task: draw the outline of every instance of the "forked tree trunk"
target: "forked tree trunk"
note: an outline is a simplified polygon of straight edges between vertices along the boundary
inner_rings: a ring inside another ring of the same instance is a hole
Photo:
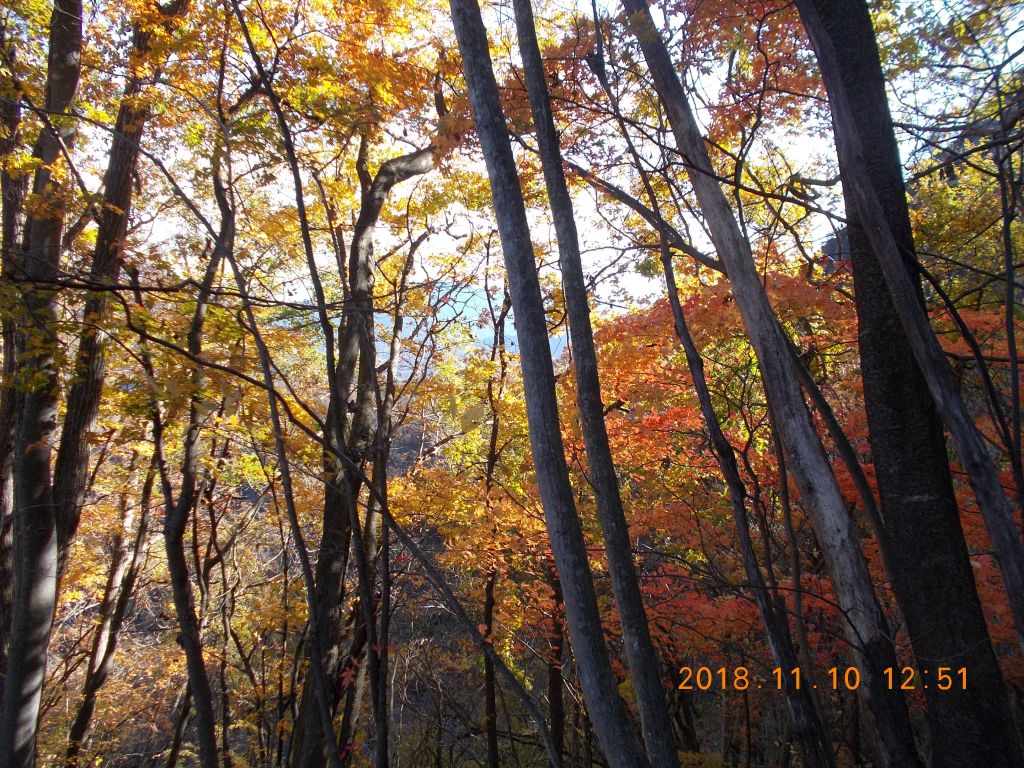
[[[549,536],[563,590],[567,620],[587,705],[609,764],[613,768],[636,768],[649,765],[619,694],[604,639],[586,548],[570,485],[559,423],[552,361],[542,300],[522,192],[492,69],[484,24],[476,0],[449,0],[478,134],[484,153],[509,281],[520,349],[531,449]]]
[[[748,335],[756,352],[766,394],[777,418],[777,425],[803,504],[812,518],[844,618],[843,629],[863,681],[858,691],[871,718],[885,766],[920,767],[905,701],[901,693],[889,689],[882,670],[897,665],[890,629],[876,597],[859,539],[804,402],[797,371],[756,269],[748,241],[743,237],[723,190],[716,179],[704,142],[679,78],[662,39],[643,0],[624,0],[624,5],[670,123],[677,147],[686,162],[689,178],[708,225],[715,248],[725,268]]]
[[[931,399],[923,394],[928,388],[886,285],[886,281],[851,195],[847,197],[847,226],[856,292],[861,366],[871,445],[886,526],[893,549],[893,586],[907,625],[922,679],[935,680],[938,666],[969,668],[968,690],[942,691],[933,684],[925,688],[934,768],[949,768],[974,763],[992,768],[1021,764],[1021,757],[1010,712],[1006,687],[992,649],[970,565],[952,485],[942,424]],[[838,81],[846,91],[852,120],[844,130],[857,131],[863,150],[864,171],[885,212],[887,223],[900,249],[900,266],[913,284],[915,305],[924,307],[915,267],[916,256],[898,151],[885,92],[885,83],[869,11],[863,0],[832,0],[799,5],[805,14],[817,12],[821,22],[809,21],[819,35],[827,36],[836,52],[831,87]],[[844,153],[839,162],[845,186],[851,158]]]

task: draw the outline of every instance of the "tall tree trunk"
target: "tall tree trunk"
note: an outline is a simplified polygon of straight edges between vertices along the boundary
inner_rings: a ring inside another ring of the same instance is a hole
[[[775,665],[784,670],[785,692],[791,727],[805,765],[809,768],[828,768],[834,764],[830,743],[809,688],[795,683],[788,671],[800,666],[790,635],[784,607],[768,589],[758,563],[750,535],[746,506],[748,495],[738,469],[734,450],[723,432],[712,402],[702,360],[689,331],[678,295],[670,250],[663,240],[662,257],[670,306],[673,314],[676,335],[683,346],[705,423],[710,433],[713,450],[729,491],[745,574],[753,592],[754,600],[762,617],[769,646]]]
[[[181,477],[177,500],[173,499],[165,468],[161,477],[165,495],[164,540],[174,605],[180,630],[177,640],[184,650],[195,715],[201,768],[218,768],[212,688],[204,659],[200,622],[196,612],[184,544],[185,531],[190,518],[195,513],[198,500],[197,483],[201,430],[204,419],[205,373],[200,363],[193,363],[192,392],[180,471]],[[232,253],[234,238],[234,211],[227,201],[227,195],[220,177],[220,157],[214,159],[215,186],[221,209],[221,227],[201,284],[187,339],[188,352],[193,360],[200,360],[202,353],[203,331],[211,289],[221,264]]]
[[[18,362],[33,383],[25,393],[14,460],[14,505],[15,567],[11,630],[0,727],[0,768],[27,768],[34,763],[39,704],[46,665],[46,654],[56,603],[58,557],[56,515],[51,482],[51,457],[57,424],[59,385],[56,367],[58,310],[56,289],[52,284],[60,275],[61,246],[65,209],[64,192],[53,171],[62,150],[73,144],[77,129],[75,122],[61,122],[60,128],[48,120],[41,132],[33,155],[41,162],[33,180],[33,192],[39,201],[27,218],[25,256],[17,277],[29,282],[23,296],[22,326],[30,346]],[[82,0],[56,0],[51,14],[45,106],[48,115],[63,116],[76,96],[80,76],[82,39]]]
[[[643,0],[624,0],[624,5],[669,120],[678,150],[686,161],[689,178],[708,225],[712,240],[725,268],[746,329],[756,353],[766,394],[777,418],[776,423],[805,507],[812,516],[844,619],[843,630],[863,679],[859,692],[871,716],[885,766],[920,767],[905,701],[901,693],[889,689],[882,671],[897,664],[889,626],[877,600],[858,537],[807,410],[793,360],[752,259],[749,243],[743,236],[724,193],[716,179],[704,142],[671,58]]]
[[[989,639],[968,556],[951,479],[942,425],[922,374],[887,287],[878,259],[892,256],[874,253],[852,195],[847,197],[847,226],[856,292],[861,366],[872,451],[886,528],[894,550],[893,585],[907,625],[922,679],[935,680],[937,666],[969,668],[968,690],[940,691],[933,683],[925,689],[931,737],[932,765],[943,768],[976,763],[994,767],[1016,765],[1022,760],[1009,708],[1008,694]],[[856,131],[863,149],[864,173],[875,191],[902,256],[900,265],[913,285],[917,307],[925,306],[915,268],[916,258],[899,156],[885,92],[885,83],[868,8],[862,0],[833,0],[801,5],[803,12],[817,12],[816,35],[827,35],[835,52],[833,82],[839,81],[846,92],[852,121],[844,130]],[[845,187],[851,157],[844,152],[839,161]]]
[[[58,575],[62,574],[66,566],[68,551],[78,527],[89,468],[89,442],[82,439],[93,427],[99,408],[106,365],[105,341],[99,328],[110,300],[110,290],[101,289],[88,294],[83,311],[83,324],[75,363],[73,383],[68,394],[60,442],[55,462],[53,491],[57,517],[59,556]],[[159,65],[149,61],[153,20],[135,23],[129,57],[132,64],[114,126],[108,163],[103,182],[104,198],[99,210],[98,231],[88,278],[92,285],[115,283],[121,272],[140,146],[149,110],[143,98],[149,78],[143,74],[147,68],[155,68],[154,77],[159,73]],[[175,0],[166,8],[157,4],[157,23],[165,23],[184,12],[190,0]]]
[[[485,273],[485,291],[491,316],[493,339],[490,355],[491,362],[497,364],[497,375],[488,379],[487,396],[491,417],[485,471],[484,503],[490,516],[495,513],[491,510],[496,468],[499,458],[499,439],[501,424],[498,401],[504,392],[508,369],[505,344],[506,332],[506,321],[511,308],[511,300],[506,287],[500,309],[496,311],[490,295],[489,276]],[[484,654],[484,670],[485,728],[489,768],[498,768],[500,761],[497,721],[497,686],[495,665],[492,659]],[[485,639],[493,645],[493,614],[495,606],[494,588],[498,577],[498,569],[493,567],[488,576],[485,589],[484,622]],[[551,739],[555,742],[555,735],[553,730]]]
[[[777,592],[767,590],[750,538],[746,501],[749,497],[739,472],[734,450],[723,432],[712,402],[702,359],[691,336],[678,294],[671,244],[675,236],[665,221],[656,193],[622,116],[617,98],[607,79],[603,40],[595,13],[596,52],[589,61],[611,104],[618,125],[642,182],[650,204],[648,221],[658,229],[663,273],[676,336],[684,349],[703,417],[711,437],[712,448],[728,489],[745,572],[765,627],[767,639],[776,665],[787,671],[797,666],[797,656],[790,637],[784,607],[777,604]],[[800,689],[787,674],[785,691],[790,719],[786,727],[794,732],[807,766],[829,766],[833,762],[829,741],[820,717],[820,710],[806,688]]]
[[[649,765],[619,693],[604,639],[586,548],[569,481],[560,427],[548,335],[523,196],[492,69],[484,24],[476,0],[449,0],[477,129],[487,167],[509,281],[519,342],[532,455],[549,536],[563,590],[570,635],[590,715],[595,724],[607,761],[612,768],[635,768]]]
[[[349,254],[348,272],[349,292],[343,307],[344,324],[339,333],[339,355],[335,373],[337,394],[332,392],[327,415],[328,434],[324,457],[325,469],[334,480],[326,484],[323,526],[316,573],[317,599],[325,638],[341,638],[340,611],[352,537],[350,507],[357,504],[361,483],[360,474],[336,458],[343,453],[358,465],[369,449],[376,403],[376,373],[372,300],[374,230],[389,194],[395,185],[433,170],[435,151],[432,146],[384,161],[372,178],[366,168],[366,142],[363,138],[357,162],[362,186],[362,197]],[[305,767],[323,740],[315,710],[303,704],[304,717],[296,747],[300,749]],[[332,698],[337,698],[336,682],[342,651],[337,642],[325,644],[325,670],[332,689]],[[346,435],[348,394],[354,381],[357,388],[354,417]],[[374,553],[359,555],[373,558]]]
[[[14,318],[5,316],[0,322],[3,358],[0,373],[0,490],[0,682],[6,675],[7,647],[11,627],[13,588],[13,458],[22,398],[16,386],[20,330]],[[0,275],[7,286],[20,272],[25,199],[28,189],[28,175],[13,173],[7,162],[21,145],[22,117],[17,83],[10,75],[9,66],[0,70],[0,123],[3,134],[0,138],[0,260]],[[9,65],[17,61],[18,41],[13,33],[13,25],[7,15],[0,24],[0,54]]]
[[[894,231],[885,207],[887,200],[903,197],[900,183],[895,190],[884,191],[885,185],[894,183],[891,174],[877,179],[883,188],[876,189],[869,169],[885,155],[898,164],[892,139],[885,140],[884,133],[892,133],[891,120],[884,111],[876,116],[889,127],[875,126],[881,133],[863,131],[856,114],[860,100],[868,94],[865,83],[848,83],[844,76],[844,58],[848,67],[856,66],[859,57],[878,57],[866,4],[859,2],[844,3],[842,16],[831,5],[805,0],[796,3],[817,56],[830,101],[838,156],[842,165],[844,192],[848,206],[853,210],[879,267],[907,341],[969,479],[996,554],[1019,638],[1024,646],[1024,542],[986,444],[956,386],[950,367],[934,334],[907,265],[913,266],[916,260],[910,238],[909,229],[902,233],[904,215],[897,213],[899,229]],[[850,34],[844,27],[856,17],[861,29]],[[885,109],[884,92],[873,100],[881,108]],[[883,147],[876,146],[874,137],[884,142]]]
[[[654,768],[674,768],[679,765],[658,659],[650,634],[613,458],[608,442],[588,300],[572,203],[566,184],[560,148],[552,113],[544,68],[536,36],[531,0],[513,0],[521,57],[557,239],[576,378],[576,398],[599,519],[630,672],[648,758]]]
[[[196,611],[184,541],[185,531],[199,501],[198,478],[200,441],[205,409],[205,372],[201,363],[204,328],[212,291],[221,266],[233,256],[235,229],[235,211],[229,182],[226,186],[222,175],[225,164],[230,179],[229,138],[224,135],[219,137],[211,159],[214,194],[220,214],[220,225],[199,287],[186,341],[188,353],[192,362],[190,403],[180,468],[179,492],[176,500],[163,445],[165,424],[160,403],[154,396],[150,402],[155,462],[157,466],[164,503],[163,535],[174,606],[179,627],[178,641],[185,653],[191,703],[195,716],[200,765],[204,768],[217,768],[218,764],[212,689],[204,658],[200,622]],[[155,374],[151,357],[144,348],[142,358],[145,373],[153,380]],[[136,272],[132,276],[137,304],[143,302]],[[201,584],[204,580],[200,571],[197,576]]]
[[[393,415],[397,391],[397,378],[400,361],[402,334],[409,276],[413,269],[416,252],[429,235],[428,230],[411,242],[400,277],[395,286],[395,300],[389,353],[383,393],[377,392],[378,406],[373,477],[372,482],[375,490],[372,494],[375,505],[379,505],[381,518],[388,507],[388,473],[394,424]],[[391,579],[390,528],[384,520],[379,557],[380,589],[381,596],[378,658],[380,682],[375,703],[376,731],[376,768],[386,768],[390,765],[391,705],[388,695],[389,648],[392,604]]]
[[[319,610],[317,604],[314,572],[299,520],[285,436],[274,379],[274,368],[270,352],[258,326],[245,279],[233,255],[229,250],[227,257],[232,270],[236,287],[242,299],[242,309],[257,350],[264,387],[266,393],[281,489],[290,530],[299,558],[305,594],[310,642],[313,646],[310,652],[310,681],[313,688],[313,708],[319,713],[321,733],[332,734],[333,728],[329,697],[329,688],[324,669],[322,633],[318,623]],[[332,739],[323,739],[327,747],[327,763],[333,768],[341,768],[341,759],[337,746]],[[236,16],[240,11],[235,4]]]

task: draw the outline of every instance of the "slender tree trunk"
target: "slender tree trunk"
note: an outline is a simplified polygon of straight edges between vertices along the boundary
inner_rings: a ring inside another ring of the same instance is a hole
[[[628,662],[648,758],[654,768],[673,768],[679,764],[658,659],[650,634],[613,458],[609,447],[588,300],[572,203],[566,184],[558,138],[551,110],[547,83],[535,30],[531,0],[513,0],[519,43],[550,206],[556,231],[576,377],[576,396],[590,473],[590,481],[597,496],[597,509]]]
[[[835,112],[836,132],[857,132],[864,175],[886,214],[884,223],[895,238],[900,254],[874,253],[855,195],[847,188],[847,219],[859,322],[859,347],[871,444],[886,528],[895,552],[894,589],[907,624],[922,679],[935,679],[937,666],[968,667],[971,680],[967,690],[941,691],[933,684],[925,688],[934,767],[943,768],[974,763],[996,767],[1020,764],[1022,759],[1009,710],[1008,694],[989,639],[968,556],[950,476],[942,424],[931,398],[921,395],[928,387],[886,284],[879,260],[897,258],[896,266],[912,284],[915,311],[923,311],[924,303],[914,266],[916,258],[898,152],[885,93],[885,83],[868,8],[862,0],[799,3],[815,39],[826,37],[835,54],[821,59],[822,68],[837,68],[825,79],[830,91],[843,88],[851,113]],[[840,152],[840,168],[846,190],[853,156]]]
[[[57,427],[59,386],[56,367],[58,306],[56,288],[49,284],[59,277],[65,202],[53,170],[63,149],[73,144],[77,129],[75,122],[64,123],[58,128],[49,120],[42,130],[33,155],[41,162],[32,184],[39,203],[27,219],[24,258],[17,277],[30,282],[23,294],[22,326],[32,349],[19,358],[19,364],[31,377],[32,387],[25,393],[14,459],[14,534],[15,540],[14,591],[0,733],[0,768],[29,768],[34,762],[39,706],[46,665],[46,653],[56,604],[57,588],[57,523],[51,480],[51,456]],[[64,115],[77,94],[81,65],[82,31],[82,5],[80,0],[56,0],[51,14],[45,106],[49,115]]]
[[[1013,466],[1018,509],[1024,514],[1024,455],[1022,447],[1022,420],[1020,374],[1020,359],[1016,326],[1017,304],[1016,268],[1015,261],[1016,251],[1013,238],[1013,224],[1019,213],[1020,179],[1014,175],[1013,153],[1009,147],[1010,143],[1003,128],[998,137],[1007,146],[994,152],[1000,191],[1002,248],[1003,252],[1005,289],[1004,326],[1006,337],[1008,365],[1010,410],[1008,429],[1008,448]],[[1005,119],[1004,107],[1000,91],[1000,123]],[[1001,88],[997,73],[996,88]],[[1000,407],[993,401],[993,409]]]
[[[703,361],[692,339],[679,297],[675,277],[675,268],[670,246],[673,236],[662,215],[657,196],[621,115],[617,99],[607,79],[604,58],[604,46],[599,27],[596,27],[597,47],[591,65],[612,105],[620,129],[639,174],[650,203],[650,221],[659,231],[661,258],[667,293],[677,338],[683,347],[706,425],[710,434],[713,451],[728,488],[747,579],[754,591],[754,598],[764,623],[769,644],[776,665],[787,671],[796,667],[797,655],[793,647],[783,606],[777,604],[777,593],[767,591],[750,539],[746,501],[749,497],[739,472],[734,451],[723,432],[712,402],[704,371]],[[832,756],[828,738],[821,720],[818,707],[806,688],[799,689],[787,675],[785,692],[790,719],[786,726],[795,731],[804,759],[808,766],[827,766],[832,764]]]
[[[20,330],[14,318],[5,316],[0,323],[3,359],[0,374],[0,490],[0,694],[3,679],[6,675],[7,649],[12,618],[13,580],[13,508],[14,498],[13,459],[22,399],[16,386]],[[21,112],[16,83],[5,67],[0,73],[0,91],[5,97],[0,100],[0,124],[3,134],[0,138],[0,275],[7,286],[21,271],[24,204],[28,189],[28,175],[11,173],[6,160],[22,145]],[[13,26],[6,17],[0,27],[0,49],[5,60],[14,64],[18,53],[18,41],[8,34]]]
[[[581,524],[576,512],[561,437],[550,348],[523,197],[492,70],[484,26],[476,0],[451,0],[450,5],[477,128],[485,157],[509,281],[520,346],[531,449],[549,536],[564,594],[567,619],[587,704],[609,765],[613,768],[635,768],[649,764],[629,721],[626,708],[619,694],[604,640]]]
[[[131,529],[134,512],[128,499],[122,497],[123,530],[113,545],[112,561],[104,596],[99,609],[99,622],[91,648],[82,698],[70,730],[65,762],[67,768],[78,767],[80,753],[88,748],[93,716],[99,692],[109,677],[121,630],[134,590],[135,583],[146,551],[149,528],[149,507],[155,476],[155,466],[151,463],[144,482],[138,503],[139,519],[132,548],[128,551],[124,537]]]
[[[728,274],[734,297],[757,356],[766,394],[777,417],[776,423],[804,504],[814,521],[841,609],[844,613],[843,629],[863,678],[859,693],[872,717],[885,766],[916,768],[921,765],[915,746],[905,700],[900,692],[888,689],[882,670],[897,666],[890,629],[877,600],[858,537],[804,402],[797,371],[752,259],[749,243],[744,239],[724,193],[714,175],[707,151],[678,76],[646,4],[639,0],[624,0],[624,5],[663,104],[680,153],[684,157],[694,191],[709,226],[711,238]]]
[[[885,208],[884,187],[878,190],[872,182],[873,159],[888,155],[890,162],[899,162],[892,155],[894,143],[884,137],[893,132],[884,112],[877,115],[890,129],[876,135],[884,141],[884,150],[860,124],[856,114],[861,98],[869,95],[863,83],[848,83],[844,76],[844,59],[851,68],[857,64],[857,56],[872,56],[877,62],[877,51],[866,5],[862,2],[844,3],[842,16],[834,11],[835,6],[803,0],[796,3],[817,56],[831,105],[837,150],[842,168],[844,191],[848,206],[854,211],[890,294],[892,304],[938,412],[944,422],[969,479],[996,554],[1020,640],[1024,645],[1024,541],[1014,519],[1012,507],[1002,488],[996,467],[956,385],[949,366],[934,334],[907,265],[916,261],[911,238],[901,245],[902,231],[894,230]],[[858,23],[859,30],[844,38],[846,24]],[[876,104],[885,109],[884,90],[878,102],[878,84],[874,89]],[[891,175],[878,179],[882,184],[893,184]]]
[[[384,391],[382,395],[378,392],[378,406],[373,484],[375,489],[374,497],[382,519],[388,506],[388,474],[393,428],[393,416],[397,387],[397,378],[401,352],[401,344],[408,280],[413,268],[416,251],[430,234],[426,232],[410,243],[405,263],[396,285],[394,310],[389,355],[386,370]],[[391,711],[388,695],[389,650],[392,602],[391,585],[391,529],[384,520],[379,558],[380,588],[381,597],[378,659],[380,680],[375,705],[377,732],[376,768],[386,768],[390,765]]]
[[[184,734],[192,703],[190,687],[186,683],[186,687],[175,709],[174,725],[172,733],[172,738],[164,768],[175,768],[180,754],[181,746],[184,740]]]
[[[196,613],[184,543],[185,530],[191,516],[195,514],[197,502],[197,475],[201,432],[204,410],[205,372],[200,364],[194,362],[188,424],[184,442],[180,487],[177,501],[173,500],[165,469],[162,479],[165,489],[164,540],[174,604],[180,631],[177,639],[184,650],[195,715],[201,768],[217,768],[218,763],[212,688],[204,659],[200,622]],[[215,186],[221,209],[221,228],[206,269],[188,333],[188,350],[193,359],[201,358],[203,333],[210,293],[221,263],[231,255],[234,241],[234,212],[227,200],[227,193],[220,178],[220,157],[214,159]]]
[[[64,571],[70,546],[78,527],[89,468],[89,442],[82,439],[93,427],[99,408],[106,365],[105,342],[99,328],[109,303],[110,291],[101,289],[87,295],[83,312],[83,323],[74,370],[75,374],[67,399],[60,443],[55,461],[53,491],[57,512],[60,575]],[[149,110],[143,99],[147,81],[142,73],[145,67],[159,67],[148,60],[153,32],[149,22],[135,24],[130,55],[134,70],[129,74],[114,127],[108,163],[103,183],[104,197],[99,210],[98,233],[88,278],[94,286],[116,282],[121,272],[140,146]],[[174,0],[167,9],[157,4],[158,16],[161,22],[169,21],[186,10],[189,0]]]
[[[333,734],[332,716],[330,711],[329,690],[323,665],[323,646],[321,630],[317,620],[319,614],[316,598],[314,573],[299,520],[293,488],[289,458],[284,440],[284,430],[274,384],[272,357],[259,330],[243,276],[230,252],[228,258],[235,280],[236,287],[241,295],[246,321],[256,345],[271,418],[271,429],[274,436],[277,465],[289,526],[299,557],[309,620],[309,636],[313,647],[310,651],[311,683],[314,689],[314,707],[319,714],[321,733]],[[341,768],[341,758],[334,740],[325,739],[328,764],[333,768]]]
[[[500,762],[497,723],[496,680],[493,662],[485,656],[484,679],[485,721],[484,726],[487,744],[488,768],[498,768]],[[483,621],[485,636],[489,641],[493,641],[493,617],[495,605],[494,589],[498,571],[493,571],[488,577],[485,589],[485,599]]]
[[[505,324],[511,308],[511,299],[506,288],[503,292],[503,299],[500,309],[496,312],[490,296],[490,285],[484,284],[492,321],[493,339],[490,355],[491,362],[497,364],[497,375],[488,380],[487,395],[491,416],[485,472],[484,502],[490,514],[495,514],[491,508],[496,469],[499,457],[499,440],[501,421],[497,403],[504,392],[508,369],[505,342]],[[497,722],[497,686],[494,662],[489,656],[484,654],[484,669],[485,729],[487,743],[489,768],[498,768],[500,761]],[[499,574],[495,567],[488,576],[485,589],[484,622],[486,640],[493,645],[493,614],[495,606],[494,588]]]
[[[283,150],[293,181],[295,202],[302,244],[315,299],[319,324],[324,337],[329,398],[325,439],[324,469],[326,479],[323,538],[326,546],[317,565],[322,578],[307,570],[308,554],[295,512],[286,453],[283,447],[279,411],[273,392],[273,375],[269,352],[258,331],[247,300],[246,305],[269,393],[269,404],[275,428],[275,440],[281,464],[278,469],[281,474],[290,526],[298,548],[307,595],[311,641],[309,648],[312,685],[305,686],[303,697],[314,695],[316,702],[302,702],[299,711],[302,722],[297,725],[292,744],[293,759],[298,756],[300,766],[322,763],[325,756],[334,765],[341,764],[333,729],[334,676],[328,669],[336,668],[338,651],[332,630],[338,627],[338,615],[344,576],[344,564],[352,534],[351,516],[356,500],[351,498],[351,482],[347,486],[341,479],[341,457],[345,451],[343,430],[347,391],[338,383],[343,371],[342,363],[336,359],[337,343],[333,325],[327,313],[327,303],[316,260],[305,202],[303,175],[293,140],[292,130],[270,75],[254,42],[240,2],[233,0],[231,4],[260,83],[276,121]],[[240,290],[244,290],[244,283],[236,264],[231,263]]]
[[[662,259],[670,305],[673,314],[676,334],[682,344],[697,393],[703,417],[710,433],[714,453],[728,488],[745,572],[763,621],[769,646],[775,664],[784,671],[785,692],[792,732],[797,742],[805,765],[809,768],[827,768],[834,765],[831,746],[808,686],[797,686],[788,671],[799,666],[798,657],[791,640],[784,608],[769,591],[759,567],[750,536],[746,502],[748,495],[737,466],[734,450],[723,432],[714,408],[704,372],[703,361],[690,334],[678,295],[671,255],[666,244],[662,243]]]
[[[551,737],[555,749],[560,756],[564,753],[565,725],[563,658],[566,651],[561,620],[563,602],[560,583],[553,562],[548,569],[550,583],[554,593],[551,636],[549,652],[547,689],[549,706],[549,717]]]

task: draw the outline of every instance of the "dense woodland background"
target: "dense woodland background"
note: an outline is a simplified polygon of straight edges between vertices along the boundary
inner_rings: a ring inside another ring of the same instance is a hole
[[[1024,10],[1004,0],[709,0],[562,2],[436,0],[6,0],[0,10],[0,118],[2,385],[0,397],[0,767],[55,766],[423,766],[743,766],[996,768],[1024,765],[1024,471],[1020,383]]]

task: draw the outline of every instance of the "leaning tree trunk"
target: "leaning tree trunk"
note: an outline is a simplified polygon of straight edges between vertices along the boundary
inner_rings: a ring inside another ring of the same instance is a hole
[[[670,252],[663,240],[662,260],[676,335],[684,349],[704,420],[710,434],[714,453],[728,489],[745,572],[765,627],[766,638],[776,666],[786,671],[799,667],[798,657],[791,639],[784,605],[768,589],[759,567],[750,535],[746,501],[749,497],[739,472],[734,451],[723,431],[713,406],[702,359],[690,333],[679,299]],[[801,687],[786,673],[785,678],[785,692],[790,718],[790,726],[806,768],[830,768],[834,763],[831,745],[814,700],[806,686]]]
[[[649,200],[651,208],[644,208],[634,198],[632,203],[646,211],[645,217],[658,232],[664,277],[676,335],[684,349],[703,417],[711,437],[712,448],[728,489],[746,574],[765,627],[766,635],[776,666],[786,670],[796,668],[798,656],[793,646],[784,609],[776,603],[777,595],[767,589],[750,539],[746,501],[749,497],[739,472],[734,451],[725,435],[713,406],[702,359],[691,336],[678,294],[672,250],[681,238],[664,219],[655,191],[621,113],[618,100],[607,78],[601,32],[596,26],[597,46],[590,64],[612,106],[612,110]],[[806,687],[801,688],[787,675],[785,692],[790,718],[787,728],[792,730],[806,766],[831,766],[834,762],[828,737],[815,702]]]
[[[875,140],[868,133],[862,134],[855,111],[860,104],[855,100],[863,84],[850,89],[844,78],[843,60],[858,54],[846,45],[865,45],[865,39],[874,44],[873,32],[865,30],[859,43],[855,37],[840,44],[841,21],[824,4],[803,0],[797,4],[818,59],[831,106],[838,158],[842,164],[844,191],[848,205],[854,211],[878,265],[908,343],[970,481],[998,561],[1020,641],[1024,645],[1024,542],[1014,520],[1013,509],[1003,490],[995,464],[956,384],[907,268],[907,259],[914,263],[912,240],[901,244],[899,232],[891,227],[881,190],[875,190],[869,170],[872,156],[892,151],[889,141],[884,144],[889,150],[865,143]],[[862,2],[844,6],[864,19],[868,11]],[[883,121],[883,113],[873,117]]]
[[[1009,708],[1007,691],[989,639],[968,556],[951,479],[942,424],[931,398],[921,395],[928,388],[889,292],[878,259],[874,252],[851,194],[847,199],[847,227],[856,292],[861,365],[872,452],[886,528],[894,551],[894,587],[924,680],[935,680],[937,666],[968,667],[970,678],[967,690],[941,691],[933,684],[925,688],[934,768],[947,768],[974,763],[995,767],[1020,764],[1021,758]],[[924,306],[915,268],[916,257],[899,156],[885,92],[885,83],[868,8],[862,0],[834,0],[812,4],[821,22],[809,22],[834,46],[836,71],[832,76],[846,90],[852,121],[845,130],[857,131],[863,151],[864,172],[886,214],[886,221],[900,249],[901,266],[913,284],[916,306]],[[850,156],[840,156],[840,170],[846,185]]]
[[[728,201],[715,176],[702,136],[666,47],[643,0],[624,0],[624,5],[670,123],[679,153],[683,155],[697,200],[705,216],[715,248],[726,269],[736,302],[759,362],[763,384],[777,419],[777,426],[805,507],[810,513],[844,618],[843,628],[863,681],[858,692],[871,718],[884,765],[920,767],[905,701],[899,691],[890,690],[882,670],[898,666],[890,629],[876,597],[856,531],[807,410],[787,342],[773,312],[751,254],[750,246],[740,231]]]
[[[674,768],[679,765],[657,655],[651,638],[607,432],[587,294],[572,203],[566,184],[559,142],[551,110],[548,88],[536,35],[531,0],[514,0],[516,24],[525,77],[552,215],[556,231],[576,377],[576,397],[589,468],[608,564],[647,754],[654,768]]]
[[[570,485],[560,429],[552,362],[542,300],[522,192],[490,59],[483,21],[476,0],[449,0],[478,134],[484,153],[509,281],[520,349],[531,449],[550,541],[562,586],[568,624],[587,705],[610,767],[632,768],[649,765],[620,697],[606,648],[585,544]]]
[[[51,483],[51,458],[58,417],[59,382],[56,369],[58,309],[57,292],[53,282],[59,278],[66,192],[53,173],[62,149],[72,145],[77,131],[75,123],[61,121],[59,127],[48,119],[41,131],[34,153],[40,164],[33,181],[33,192],[39,200],[26,222],[26,246],[18,277],[30,283],[23,295],[22,328],[30,343],[18,363],[31,380],[31,388],[25,393],[13,466],[15,557],[11,630],[0,727],[0,768],[27,767],[34,763],[37,725],[47,649],[56,603],[58,555],[56,513]],[[78,89],[82,40],[82,0],[55,0],[50,22],[49,52],[45,104],[46,114],[62,117],[72,104]]]

